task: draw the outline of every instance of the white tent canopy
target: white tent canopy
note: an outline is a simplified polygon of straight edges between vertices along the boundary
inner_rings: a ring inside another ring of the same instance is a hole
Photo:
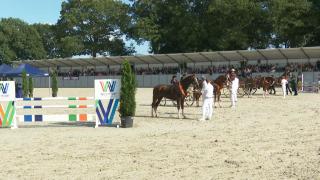
[[[178,63],[176,64],[185,63],[212,62],[222,62],[241,61],[245,60],[249,61],[256,60],[265,60],[269,61],[276,60],[305,59],[315,59],[320,58],[320,47],[304,47],[300,48],[276,49],[250,50],[227,51],[205,52],[186,53],[168,54],[145,55],[137,56],[123,56],[109,57],[87,58],[72,59],[74,58],[55,59],[33,60],[13,61],[14,65],[19,65],[23,63],[29,64],[36,67],[41,68],[58,67],[79,67],[117,65],[121,65],[126,58],[130,63],[135,64],[143,64],[147,65],[152,64],[161,64]]]

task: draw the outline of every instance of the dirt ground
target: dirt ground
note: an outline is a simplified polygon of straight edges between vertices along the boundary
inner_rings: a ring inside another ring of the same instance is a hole
[[[151,111],[152,89],[138,89],[137,96],[137,109],[133,128],[128,129],[108,127],[93,128],[94,123],[50,123],[26,124],[20,123],[20,128],[15,130],[5,129],[0,129],[0,163],[2,168],[0,172],[0,179],[164,179],[306,179],[320,179],[320,94],[299,94],[299,96],[288,96],[285,100],[280,96],[270,96],[264,99],[259,95],[248,98],[239,98],[238,107],[234,110],[229,108],[230,102],[226,97],[222,99],[222,108],[214,108],[214,117],[211,121],[203,122],[196,121],[201,115],[201,107],[185,107],[187,119],[177,119],[176,108],[171,106],[158,107],[160,118],[150,118]],[[93,96],[93,89],[61,89],[58,96]],[[48,89],[36,89],[35,96],[48,96]],[[46,110],[54,114],[60,111]],[[115,121],[119,121],[118,114]]]

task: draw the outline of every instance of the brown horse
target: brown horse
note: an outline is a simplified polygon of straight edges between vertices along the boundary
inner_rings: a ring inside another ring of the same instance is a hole
[[[217,100],[218,102],[220,107],[221,107],[220,103],[221,91],[226,83],[227,81],[227,77],[223,75],[220,75],[216,80],[212,81],[211,82],[214,88],[214,102],[215,104]],[[194,92],[194,97],[196,101],[198,107],[199,105],[199,100],[202,94],[198,91]],[[203,80],[198,80],[200,86],[199,87],[201,90],[202,88],[202,86]]]
[[[193,96],[196,102],[196,106],[199,107],[199,102],[201,95],[202,95],[201,90],[203,86],[203,80],[199,79],[198,80],[199,84],[199,88],[195,90],[194,89]],[[214,92],[212,93],[215,93],[215,90],[217,85],[215,84],[211,81],[210,83],[212,84],[214,88]]]
[[[165,85],[163,84],[155,86],[153,90],[153,91],[152,113],[151,114],[153,118],[155,112],[155,117],[158,117],[157,110],[157,108],[164,97],[168,99],[175,100],[176,100],[177,104],[178,113],[178,117],[180,120],[180,106],[182,110],[182,115],[185,119],[186,117],[184,114],[184,104],[185,98],[187,94],[187,90],[192,83],[195,87],[199,87],[199,84],[197,79],[195,75],[194,74],[186,77],[181,80],[178,84],[172,85]]]
[[[263,88],[263,97],[265,98],[268,93],[269,95],[269,90],[274,86],[276,82],[275,78],[271,77],[261,77],[259,80],[259,86]]]
[[[196,102],[196,106],[199,107],[199,101],[202,94],[201,91],[203,84],[202,85],[203,81],[204,80],[198,79],[197,78],[199,85],[198,89],[194,89],[193,94],[194,99]]]
[[[218,102],[219,106],[220,107],[221,107],[220,100],[221,102],[220,96],[221,98],[221,92],[224,86],[227,85],[227,79],[226,75],[221,75],[215,80],[214,80],[212,84],[213,84],[214,88],[214,104],[216,107],[215,103]]]
[[[244,88],[245,92],[248,96],[248,99],[253,93],[251,92],[255,89],[261,88],[260,87],[260,78],[254,77],[249,77],[247,78],[246,78],[242,81],[244,81],[244,85],[243,90]]]

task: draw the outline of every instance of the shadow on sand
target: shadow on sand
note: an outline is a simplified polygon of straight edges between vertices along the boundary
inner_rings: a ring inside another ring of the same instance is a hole
[[[45,124],[42,122],[36,123],[37,122],[33,123],[29,123],[31,124],[26,123],[20,124],[17,126],[20,128],[45,128],[52,127],[56,128],[67,127],[67,128],[74,127],[87,127],[94,128],[95,126],[95,122],[55,122],[45,123]],[[117,127],[117,125],[121,126],[120,125],[119,121],[110,125],[99,125],[99,127]]]

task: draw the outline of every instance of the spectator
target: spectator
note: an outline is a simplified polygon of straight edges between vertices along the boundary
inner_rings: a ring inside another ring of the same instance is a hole
[[[295,76],[293,75],[290,81],[291,88],[294,93],[294,96],[297,96],[298,95],[297,90],[297,84]]]

